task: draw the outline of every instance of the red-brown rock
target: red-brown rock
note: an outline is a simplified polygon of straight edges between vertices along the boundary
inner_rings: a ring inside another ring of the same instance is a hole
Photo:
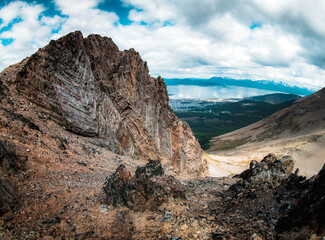
[[[203,175],[207,168],[207,165],[200,147],[187,124],[179,120],[168,105],[168,96],[166,86],[162,78],[150,78],[147,64],[134,49],[120,51],[111,38],[91,35],[84,39],[81,32],[76,31],[50,43],[46,46],[21,62],[6,69],[0,76],[2,81],[1,88],[9,94],[16,94],[34,104],[47,116],[65,129],[82,136],[91,137],[94,144],[105,147],[115,153],[130,156],[137,156],[143,159],[166,159],[166,163],[172,165],[178,171],[195,176]]]

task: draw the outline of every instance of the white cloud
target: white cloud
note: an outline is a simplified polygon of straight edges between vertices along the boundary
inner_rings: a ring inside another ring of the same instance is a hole
[[[103,0],[54,0],[55,3],[59,10],[61,10],[62,14],[71,16],[72,15],[79,15],[85,13],[90,9],[92,9],[98,5]],[[88,17],[83,15],[82,15],[81,17]]]
[[[169,1],[149,0],[122,0],[125,4],[130,6],[134,6],[136,9],[131,10],[129,15],[129,19],[138,23],[141,22],[145,22],[150,24],[155,23],[159,23],[156,25],[158,25],[162,23],[163,25],[165,21],[168,21],[177,17],[176,14],[173,4],[170,4]]]
[[[4,7],[0,9],[0,17],[2,20],[3,21],[1,25],[0,23],[0,28],[2,28],[8,25],[12,20],[16,18],[19,12],[21,12],[21,7],[25,5],[23,2],[14,2],[9,5],[5,6]]]
[[[261,28],[257,28],[252,31],[251,38],[249,42],[249,53],[251,57],[251,60],[263,66],[268,66],[289,67],[298,57],[297,53],[300,49],[299,43],[295,37],[282,31],[281,28],[268,25],[266,25]]]
[[[205,78],[215,76],[221,76],[235,78],[265,79],[285,82],[301,86],[319,88],[325,85],[325,53],[323,49],[325,41],[325,2],[321,0],[308,1],[302,0],[267,0],[263,1],[257,0],[242,1],[238,0],[180,0],[176,1],[168,0],[122,0],[125,5],[134,7],[129,14],[129,19],[134,22],[130,25],[124,26],[119,23],[119,18],[116,13],[99,10],[98,5],[102,0],[54,0],[56,7],[64,16],[43,16],[44,7],[40,5],[21,2],[14,2],[0,10],[1,27],[8,25],[12,20],[18,17],[22,18],[21,22],[17,23],[8,31],[1,33],[0,38],[15,38],[14,42],[7,46],[0,46],[0,52],[1,68],[17,59],[27,56],[39,47],[43,46],[52,38],[57,38],[72,31],[81,30],[85,36],[91,33],[97,33],[111,37],[121,49],[130,48],[135,48],[148,63],[151,74],[166,77],[198,77]],[[253,29],[249,28],[253,22],[261,24]],[[55,34],[50,33],[54,29],[61,29]]]
[[[54,0],[56,6],[60,9],[63,14],[67,15],[67,18],[61,29],[58,34],[54,34],[52,38],[57,38],[63,35],[76,30],[81,30],[84,35],[88,35],[92,33],[96,33],[106,35],[111,32],[115,30],[116,26],[115,25],[119,19],[115,13],[111,12],[102,11],[96,8],[95,7],[102,1],[100,0]]]
[[[40,46],[44,46],[49,40],[52,34],[53,26],[61,22],[61,17],[55,16],[50,22],[49,18],[42,17],[41,13],[45,10],[44,6],[37,4],[28,4],[22,1],[11,2],[11,3],[0,10],[0,17],[3,21],[1,27],[9,26],[7,24],[13,23],[13,26],[8,30],[0,33],[0,38],[7,39],[13,39],[12,43],[6,46],[0,44],[0,68],[2,69],[10,65],[35,52]],[[15,19],[20,19],[16,23],[11,22]]]

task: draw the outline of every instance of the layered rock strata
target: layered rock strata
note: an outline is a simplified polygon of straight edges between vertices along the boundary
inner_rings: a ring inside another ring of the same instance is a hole
[[[21,62],[6,69],[0,74],[2,92],[9,95],[16,94],[38,107],[41,114],[52,120],[67,130],[79,135],[90,138],[92,143],[106,148],[115,153],[145,159],[164,160],[167,164],[172,165],[177,171],[196,176],[202,175],[207,170],[207,165],[203,157],[203,153],[188,124],[179,120],[168,105],[168,96],[166,86],[162,78],[150,78],[147,64],[134,49],[120,51],[111,38],[91,35],[84,39],[81,32],[76,31],[50,43],[46,46]]]

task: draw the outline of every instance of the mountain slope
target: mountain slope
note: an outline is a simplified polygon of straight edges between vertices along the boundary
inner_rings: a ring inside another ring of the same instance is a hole
[[[219,158],[213,156],[223,156],[229,161],[233,161],[230,159],[237,159],[242,162],[242,166],[247,165],[247,159],[257,158],[261,155],[274,151],[282,155],[289,154],[295,156],[297,161],[296,166],[300,168],[309,176],[316,173],[324,162],[324,159],[318,154],[325,144],[325,87],[319,91],[313,94],[297,100],[296,103],[287,108],[283,109],[264,119],[256,123],[235,131],[212,139],[209,151],[212,155],[212,158]],[[308,160],[304,158],[311,155]]]

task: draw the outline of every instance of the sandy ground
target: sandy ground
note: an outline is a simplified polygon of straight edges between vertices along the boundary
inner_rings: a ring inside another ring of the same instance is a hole
[[[235,160],[238,159],[233,157],[228,157],[213,155],[208,155],[209,175],[209,176],[214,177],[223,177],[239,173],[246,169],[247,168],[247,164],[239,163]]]
[[[208,160],[210,176],[217,177],[227,176],[233,174],[237,174],[248,168],[251,160],[262,160],[264,156],[270,153],[273,153],[280,157],[287,155],[291,155],[295,161],[295,168],[299,168],[299,173],[307,177],[310,177],[318,173],[318,172],[325,163],[325,132],[320,132],[320,133],[278,140],[268,141],[257,143],[250,143],[229,151],[213,153],[207,153],[206,156]]]

